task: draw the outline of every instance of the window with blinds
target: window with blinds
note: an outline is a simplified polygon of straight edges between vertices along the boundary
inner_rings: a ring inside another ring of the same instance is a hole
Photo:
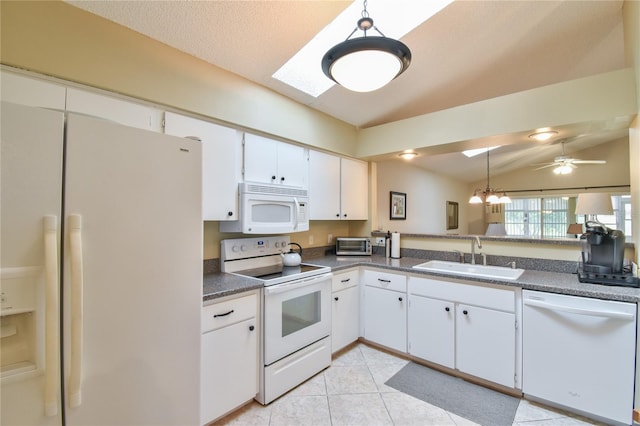
[[[569,210],[569,197],[543,197],[541,198],[514,198],[510,204],[505,204],[505,227],[508,235],[532,238],[566,238],[569,223],[584,223],[584,216],[580,215],[576,218],[574,212]],[[598,215],[598,220],[611,229],[621,230],[627,236],[631,236],[632,229],[631,220],[631,200],[629,196],[612,196],[612,202],[614,209],[614,215]]]

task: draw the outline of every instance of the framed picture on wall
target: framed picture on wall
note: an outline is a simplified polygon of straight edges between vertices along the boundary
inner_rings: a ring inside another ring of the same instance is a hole
[[[446,201],[446,229],[449,230],[458,228],[458,202]]]
[[[406,220],[406,193],[391,191],[390,194],[390,220]]]

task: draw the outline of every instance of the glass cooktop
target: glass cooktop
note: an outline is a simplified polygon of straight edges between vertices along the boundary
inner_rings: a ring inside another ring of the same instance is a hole
[[[298,266],[284,266],[280,264],[261,267],[238,271],[235,274],[258,279],[265,281],[265,285],[275,281],[282,282],[331,271],[328,267],[302,263]]]

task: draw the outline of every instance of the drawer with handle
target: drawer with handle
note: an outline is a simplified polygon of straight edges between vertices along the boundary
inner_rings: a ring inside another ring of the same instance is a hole
[[[402,292],[406,292],[407,282],[406,276],[390,273],[372,270],[365,270],[363,274],[363,284],[367,286],[376,287]]]
[[[257,296],[255,293],[249,295],[227,300],[209,305],[203,307],[201,325],[202,329],[202,333],[204,333],[237,323],[256,316],[257,312]]]
[[[338,273],[334,274],[332,280],[332,292],[340,291],[341,290],[352,287],[357,286],[358,284],[359,271],[356,268],[355,270]]]

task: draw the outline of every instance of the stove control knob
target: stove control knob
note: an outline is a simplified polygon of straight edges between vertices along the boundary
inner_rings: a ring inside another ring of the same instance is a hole
[[[232,249],[232,252],[237,252],[239,251],[239,247],[235,245],[233,245],[231,249]]]
[[[240,251],[243,252],[247,251],[247,247],[245,245],[241,245],[240,247]]]
[[[281,247],[284,248],[286,248],[287,244],[286,241],[282,241],[281,243]]]

